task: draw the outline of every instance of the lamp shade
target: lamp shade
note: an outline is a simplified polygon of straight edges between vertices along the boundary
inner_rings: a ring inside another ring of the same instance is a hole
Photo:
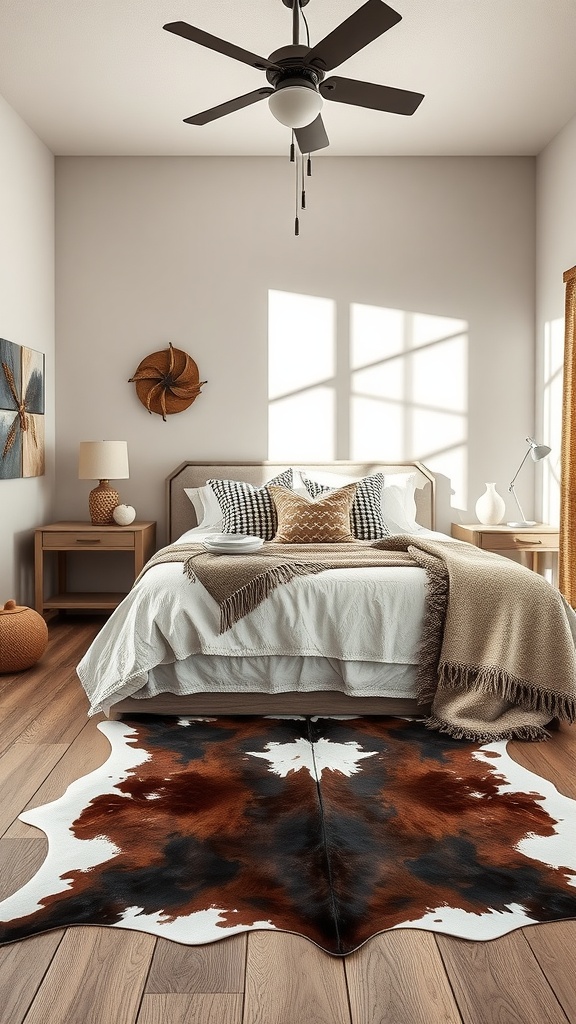
[[[104,480],[129,478],[128,450],[126,441],[105,440],[103,441],[86,441],[80,442],[78,475],[79,479]]]
[[[288,127],[299,128],[309,125],[316,119],[323,105],[323,99],[311,83],[303,79],[293,79],[284,84],[280,84],[268,99],[269,108],[275,118],[281,123]]]
[[[535,443],[532,448],[531,456],[534,461],[539,461],[547,457],[551,453],[551,448],[545,445],[539,445]]]

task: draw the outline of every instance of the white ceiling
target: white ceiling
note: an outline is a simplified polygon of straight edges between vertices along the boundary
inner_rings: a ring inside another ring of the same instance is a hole
[[[65,155],[284,155],[291,134],[274,120],[265,100],[203,127],[184,124],[182,118],[267,84],[264,73],[162,30],[163,23],[182,20],[263,56],[292,41],[292,14],[281,0],[0,0],[0,93],[55,154]],[[404,19],[332,73],[425,93],[425,100],[411,118],[329,102],[324,105],[323,118],[331,143],[326,155],[536,155],[576,113],[576,0],[388,0]],[[313,45],[362,5],[362,0],[313,0],[304,8]]]

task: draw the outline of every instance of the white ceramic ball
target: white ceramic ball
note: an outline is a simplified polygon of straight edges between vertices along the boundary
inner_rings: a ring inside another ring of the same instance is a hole
[[[132,506],[121,504],[114,508],[112,515],[115,522],[121,526],[126,526],[132,523],[136,516],[136,511]]]

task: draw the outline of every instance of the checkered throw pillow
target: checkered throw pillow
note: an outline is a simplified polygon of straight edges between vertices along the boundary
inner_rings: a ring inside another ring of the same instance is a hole
[[[277,516],[275,506],[268,489],[268,485],[278,485],[291,489],[293,485],[293,474],[290,468],[259,488],[242,481],[210,479],[207,482],[216,496],[222,512],[223,523],[222,532],[234,534],[246,534],[270,540],[275,536],[277,528]]]
[[[352,532],[355,538],[361,540],[374,540],[390,536],[390,531],[383,518],[381,493],[384,485],[384,474],[377,473],[357,481],[356,495],[353,503],[351,516]],[[310,497],[315,498],[334,489],[308,478],[301,470],[300,473],[303,482]]]

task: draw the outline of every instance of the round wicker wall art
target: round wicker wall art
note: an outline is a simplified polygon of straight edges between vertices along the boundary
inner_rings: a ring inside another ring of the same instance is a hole
[[[130,381],[135,383],[137,396],[150,413],[159,414],[166,422],[166,416],[184,411],[192,404],[201,392],[201,386],[208,382],[200,381],[198,367],[192,358],[184,351],[173,347],[170,342],[168,349],[152,353],[142,360]]]

